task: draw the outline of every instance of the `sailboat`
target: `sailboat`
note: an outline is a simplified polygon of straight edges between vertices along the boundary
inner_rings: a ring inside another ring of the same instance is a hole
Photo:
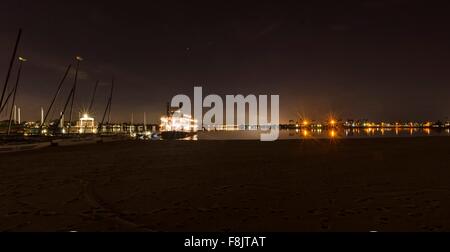
[[[23,125],[21,124],[20,113],[20,108],[17,107],[15,103],[18,91],[22,69],[22,65],[27,59],[20,57],[16,57],[19,44],[21,38],[22,30],[19,29],[6,77],[3,87],[0,99],[0,115],[3,111],[8,112],[8,107],[9,109],[9,120],[3,121],[0,126],[0,132],[5,134],[0,135],[0,153],[5,153],[37,149],[50,146],[50,142],[44,138],[28,138],[23,135]],[[19,64],[15,84],[13,88],[7,92],[9,80],[16,60],[18,60]],[[8,106],[10,99],[11,101],[10,108]]]

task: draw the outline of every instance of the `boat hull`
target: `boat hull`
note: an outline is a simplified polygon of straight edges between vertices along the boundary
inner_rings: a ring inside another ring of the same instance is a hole
[[[52,144],[49,142],[40,142],[42,143],[38,143],[20,144],[10,144],[0,145],[0,153],[8,153],[22,151],[32,150],[39,149],[50,146]]]
[[[195,135],[195,132],[174,131],[173,131],[164,131],[160,133],[162,139],[165,140],[182,139],[190,137]]]

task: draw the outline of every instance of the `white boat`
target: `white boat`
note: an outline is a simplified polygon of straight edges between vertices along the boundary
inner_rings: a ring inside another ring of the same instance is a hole
[[[6,144],[0,145],[0,153],[6,153],[22,151],[39,149],[50,146],[52,144],[49,142],[40,142],[38,143],[22,143]]]
[[[152,133],[150,139],[153,140],[161,140],[161,134],[159,133]]]
[[[168,106],[167,111],[167,115],[162,117],[161,118],[160,133],[160,137],[165,140],[176,139],[183,139],[189,137],[191,137],[195,135],[197,131],[197,120],[193,119],[190,115],[184,114],[180,108],[172,107]]]

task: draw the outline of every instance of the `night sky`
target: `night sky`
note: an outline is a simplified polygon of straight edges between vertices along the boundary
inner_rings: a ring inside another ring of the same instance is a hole
[[[96,79],[101,81],[94,106],[97,118],[106,105],[110,79],[114,74],[116,85],[112,108],[112,121],[129,121],[132,111],[136,122],[141,122],[143,111],[147,112],[147,121],[156,123],[165,110],[165,104],[174,95],[180,93],[192,95],[194,85],[204,86],[204,94],[280,94],[280,115],[282,123],[299,115],[320,120],[332,115],[340,119],[357,118],[375,120],[439,120],[450,116],[450,8],[430,1],[332,1],[300,1],[289,3],[257,1],[210,1],[206,2],[180,1],[50,1],[7,1],[2,1],[0,12],[0,84],[2,88],[18,27],[24,30],[18,54],[30,60],[25,65],[17,103],[22,109],[22,120],[38,120],[41,106],[47,107],[66,66],[78,55],[83,57],[75,112],[87,107]],[[71,75],[56,105],[57,109],[62,107],[73,80]]]

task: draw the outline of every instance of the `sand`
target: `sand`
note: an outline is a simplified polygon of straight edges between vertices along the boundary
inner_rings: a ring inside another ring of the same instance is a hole
[[[335,140],[288,140],[272,142],[244,141],[132,141],[65,147],[51,147],[34,151],[0,155],[0,231],[372,231],[450,231],[450,137],[414,138],[347,139]]]

